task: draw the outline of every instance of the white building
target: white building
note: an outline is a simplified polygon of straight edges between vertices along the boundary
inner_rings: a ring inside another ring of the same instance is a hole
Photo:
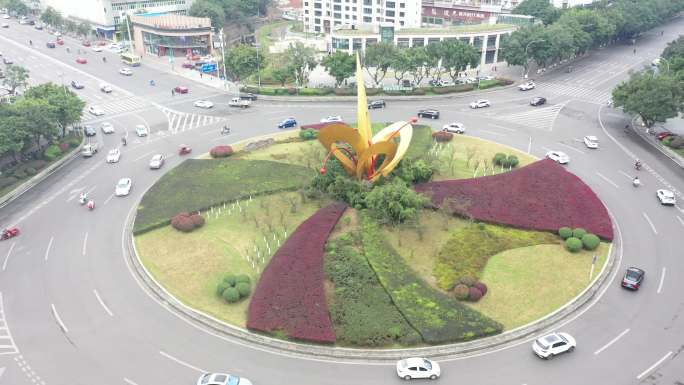
[[[421,27],[421,0],[303,0],[303,15],[304,27],[307,32],[320,33],[330,33],[335,25],[360,25],[364,24],[373,25],[392,25],[398,29],[403,27],[412,28]]]
[[[564,9],[567,8],[574,7],[580,5],[585,5],[593,3],[596,0],[550,0],[550,1],[555,7]]]

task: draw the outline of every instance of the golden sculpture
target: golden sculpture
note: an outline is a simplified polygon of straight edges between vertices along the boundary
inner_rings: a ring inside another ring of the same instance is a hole
[[[387,176],[399,163],[408,149],[412,136],[412,124],[417,120],[412,118],[410,122],[400,121],[393,123],[371,137],[372,133],[364,80],[358,53],[356,59],[357,107],[357,128],[355,129],[343,123],[330,123],[320,129],[318,139],[329,152],[321,172],[326,173],[325,164],[331,155],[338,159],[348,174],[360,179],[365,178],[370,181],[374,181],[381,176]],[[377,165],[380,155],[385,155],[382,163]]]

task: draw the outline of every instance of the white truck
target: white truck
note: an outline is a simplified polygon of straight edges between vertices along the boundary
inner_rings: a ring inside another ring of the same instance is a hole
[[[93,142],[91,143],[85,144],[82,149],[81,153],[83,157],[90,157],[97,153],[99,147],[97,142]]]
[[[246,108],[250,107],[252,101],[248,100],[243,100],[237,97],[233,97],[229,102],[229,106],[234,107]]]

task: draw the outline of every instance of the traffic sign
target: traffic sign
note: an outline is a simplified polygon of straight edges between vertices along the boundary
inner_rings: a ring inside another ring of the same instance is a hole
[[[204,73],[216,72],[217,68],[217,64],[215,63],[206,63],[201,66],[201,71]]]

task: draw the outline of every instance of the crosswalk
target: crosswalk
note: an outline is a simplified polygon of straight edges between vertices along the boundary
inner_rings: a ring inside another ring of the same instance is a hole
[[[153,106],[153,104],[143,98],[136,96],[128,96],[130,97],[125,97],[104,103],[89,103],[89,105],[95,105],[104,111],[105,116],[128,112],[139,111]],[[85,111],[82,120],[86,122],[93,120],[101,119],[103,117],[93,115]]]
[[[5,316],[4,310],[2,293],[0,291],[0,355],[18,354],[19,351],[15,344],[6,321]]]
[[[494,119],[527,127],[531,127],[541,130],[550,131],[553,129],[554,123],[559,113],[566,104],[562,103],[547,107],[539,108],[535,108],[531,110],[523,112],[510,114],[497,115]]]
[[[605,104],[611,99],[611,95],[609,91],[603,91],[575,85],[570,85],[563,82],[536,82],[536,90],[567,96],[587,102],[598,104]]]
[[[224,118],[210,115],[206,115],[193,113],[189,113],[173,110],[163,106],[161,109],[166,116],[168,121],[168,129],[169,133],[174,134],[181,132],[188,131],[200,127],[214,124],[227,120]]]

